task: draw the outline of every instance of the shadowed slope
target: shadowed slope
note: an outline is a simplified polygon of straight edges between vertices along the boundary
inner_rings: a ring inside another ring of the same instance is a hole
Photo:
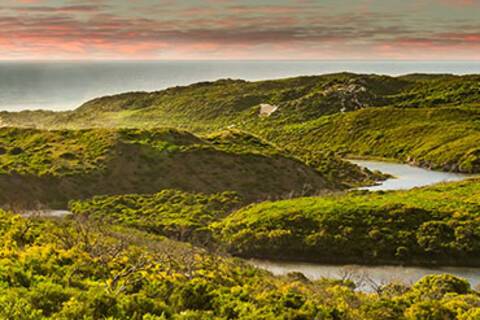
[[[236,191],[248,202],[264,199],[314,193],[344,188],[344,184],[329,179],[320,172],[285,152],[244,133],[225,136],[220,144],[217,138],[203,139],[186,132],[169,129],[143,130],[128,129],[122,130],[93,129],[77,131],[44,131],[29,129],[14,129],[6,128],[0,130],[0,142],[3,153],[0,157],[0,177],[0,202],[32,207],[37,202],[45,203],[58,207],[65,207],[68,200],[105,194],[152,193],[169,188],[208,193],[222,192],[226,190]]]

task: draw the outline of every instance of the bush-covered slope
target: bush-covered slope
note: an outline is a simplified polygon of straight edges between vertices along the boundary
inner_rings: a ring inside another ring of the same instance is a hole
[[[217,256],[184,244],[122,228],[101,226],[84,219],[63,221],[27,220],[0,211],[0,318],[12,320],[123,319],[143,320],[228,319],[330,319],[359,320],[382,319],[446,319],[475,320],[480,314],[480,295],[464,280],[448,275],[427,276],[412,286],[393,284],[382,286],[377,293],[368,294],[354,291],[354,286],[348,281],[322,280],[311,282],[296,273],[282,278],[274,277],[267,272],[255,269],[241,261]]]
[[[246,134],[227,135],[222,141],[214,137],[204,139],[186,132],[170,129],[141,130],[131,129],[102,129],[46,131],[27,129],[2,128],[0,132],[0,203],[33,207],[37,201],[55,207],[65,207],[68,200],[108,194],[151,193],[170,188],[196,192],[215,193],[228,190],[235,191],[247,202],[264,199],[303,194],[313,194],[327,190],[342,189],[344,185],[285,152]]]
[[[140,92],[128,93],[95,99],[86,103],[71,113],[61,113],[58,118],[44,117],[45,123],[39,125],[50,126],[91,127],[144,126],[175,126],[198,130],[225,128],[231,125],[240,125],[244,122],[258,119],[260,104],[270,104],[280,107],[274,116],[291,121],[302,121],[345,110],[353,110],[366,106],[384,105],[386,101],[384,95],[395,93],[408,83],[388,77],[355,75],[346,73],[312,77],[302,77],[269,81],[249,82],[241,80],[223,80],[193,84],[189,86],[171,88],[156,92]],[[15,120],[15,115],[4,113],[1,117],[6,122]],[[27,120],[31,114],[26,113],[22,116]]]
[[[408,191],[400,191],[368,193],[357,192],[331,197],[303,198],[252,205],[233,213],[220,222],[213,224],[220,241],[234,254],[247,257],[314,261],[340,263],[348,262],[368,264],[395,263],[421,264],[480,265],[480,179],[474,179],[462,182],[437,185]]]
[[[73,112],[77,117],[95,120],[95,115],[104,114],[114,122],[135,126],[138,122],[152,125],[165,124],[198,127],[208,125],[213,126],[232,125],[257,120],[260,104],[270,104],[279,107],[272,116],[273,120],[289,123],[296,123],[316,119],[325,115],[379,106],[414,107],[458,106],[480,103],[480,76],[456,76],[446,75],[428,76],[416,75],[397,77],[341,73],[319,76],[301,77],[277,80],[250,82],[239,80],[224,80],[195,84],[190,86],[173,88],[153,93],[132,93],[96,99],[85,104]],[[80,122],[74,119],[73,124]]]
[[[461,106],[467,104],[473,104],[478,105],[480,101],[480,75],[468,75],[464,76],[442,75],[413,74],[396,78],[401,81],[405,81],[412,84],[397,94],[392,96],[391,100],[391,104],[403,107],[427,107],[448,105],[451,106]]]

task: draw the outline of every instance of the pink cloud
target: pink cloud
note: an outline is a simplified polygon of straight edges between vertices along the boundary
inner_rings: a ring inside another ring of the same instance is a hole
[[[18,0],[16,1],[20,3],[29,4],[40,3],[44,1],[45,0]]]
[[[465,7],[474,5],[479,4],[474,0],[441,0],[441,2],[447,5],[461,7]]]
[[[57,7],[45,6],[32,6],[20,7],[13,9],[16,11],[23,14],[27,14],[46,13],[50,14],[55,13],[96,13],[106,8],[105,6],[97,5],[72,5],[70,6],[61,6]]]
[[[415,58],[419,56],[442,57],[455,57],[455,51],[462,57],[478,57],[480,38],[477,25],[473,23],[433,31],[414,24],[407,24],[396,13],[376,13],[370,9],[371,1],[366,1],[352,13],[332,13],[319,6],[316,1],[298,0],[298,5],[255,6],[233,5],[229,1],[215,0],[209,1],[221,1],[221,6],[185,6],[174,14],[171,6],[140,7],[130,13],[111,11],[107,1],[85,0],[80,4],[51,7],[43,4],[9,8],[0,14],[0,50],[5,60],[10,57],[30,59],[37,57],[58,58],[167,58],[192,59],[196,58],[267,59],[326,59]],[[468,5],[471,1],[447,1]],[[136,7],[141,2],[131,0],[131,5]]]

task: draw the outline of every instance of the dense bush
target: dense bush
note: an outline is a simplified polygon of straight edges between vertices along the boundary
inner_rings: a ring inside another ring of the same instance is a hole
[[[0,318],[12,320],[69,319],[279,319],[452,319],[474,320],[480,309],[480,295],[471,289],[464,280],[446,275],[428,276],[410,287],[405,286],[398,290],[389,285],[375,293],[368,294],[355,291],[349,282],[322,280],[311,282],[300,276],[274,277],[267,272],[256,269],[237,259],[222,258],[183,244],[129,229],[102,225],[81,217],[66,221],[27,219],[0,212]]]
[[[344,156],[377,157],[394,159],[424,167],[447,171],[480,172],[480,154],[477,143],[480,139],[480,133],[477,122],[480,117],[480,109],[476,107],[461,106],[457,107],[413,108],[400,108],[391,106],[380,108],[367,108],[353,112],[335,114],[304,122],[300,124],[289,124],[282,126],[272,126],[261,130],[263,136],[272,141],[295,153],[323,154],[327,151]]]

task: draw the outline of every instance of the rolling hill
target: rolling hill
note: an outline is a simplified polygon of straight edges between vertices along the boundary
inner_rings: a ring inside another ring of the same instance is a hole
[[[334,155],[345,156],[383,157],[448,171],[476,172],[480,170],[479,149],[475,143],[479,136],[480,76],[427,75],[417,74],[398,77],[341,73],[327,75],[254,82],[239,80],[223,80],[199,83],[184,87],[176,87],[156,92],[139,92],[99,98],[88,102],[73,111],[57,113],[42,111],[28,111],[17,113],[0,112],[0,123],[6,126],[49,128],[152,128],[167,126],[204,133],[234,128],[248,131],[284,147],[298,156],[314,160]],[[270,106],[274,112],[268,115],[261,113],[262,106]]]

